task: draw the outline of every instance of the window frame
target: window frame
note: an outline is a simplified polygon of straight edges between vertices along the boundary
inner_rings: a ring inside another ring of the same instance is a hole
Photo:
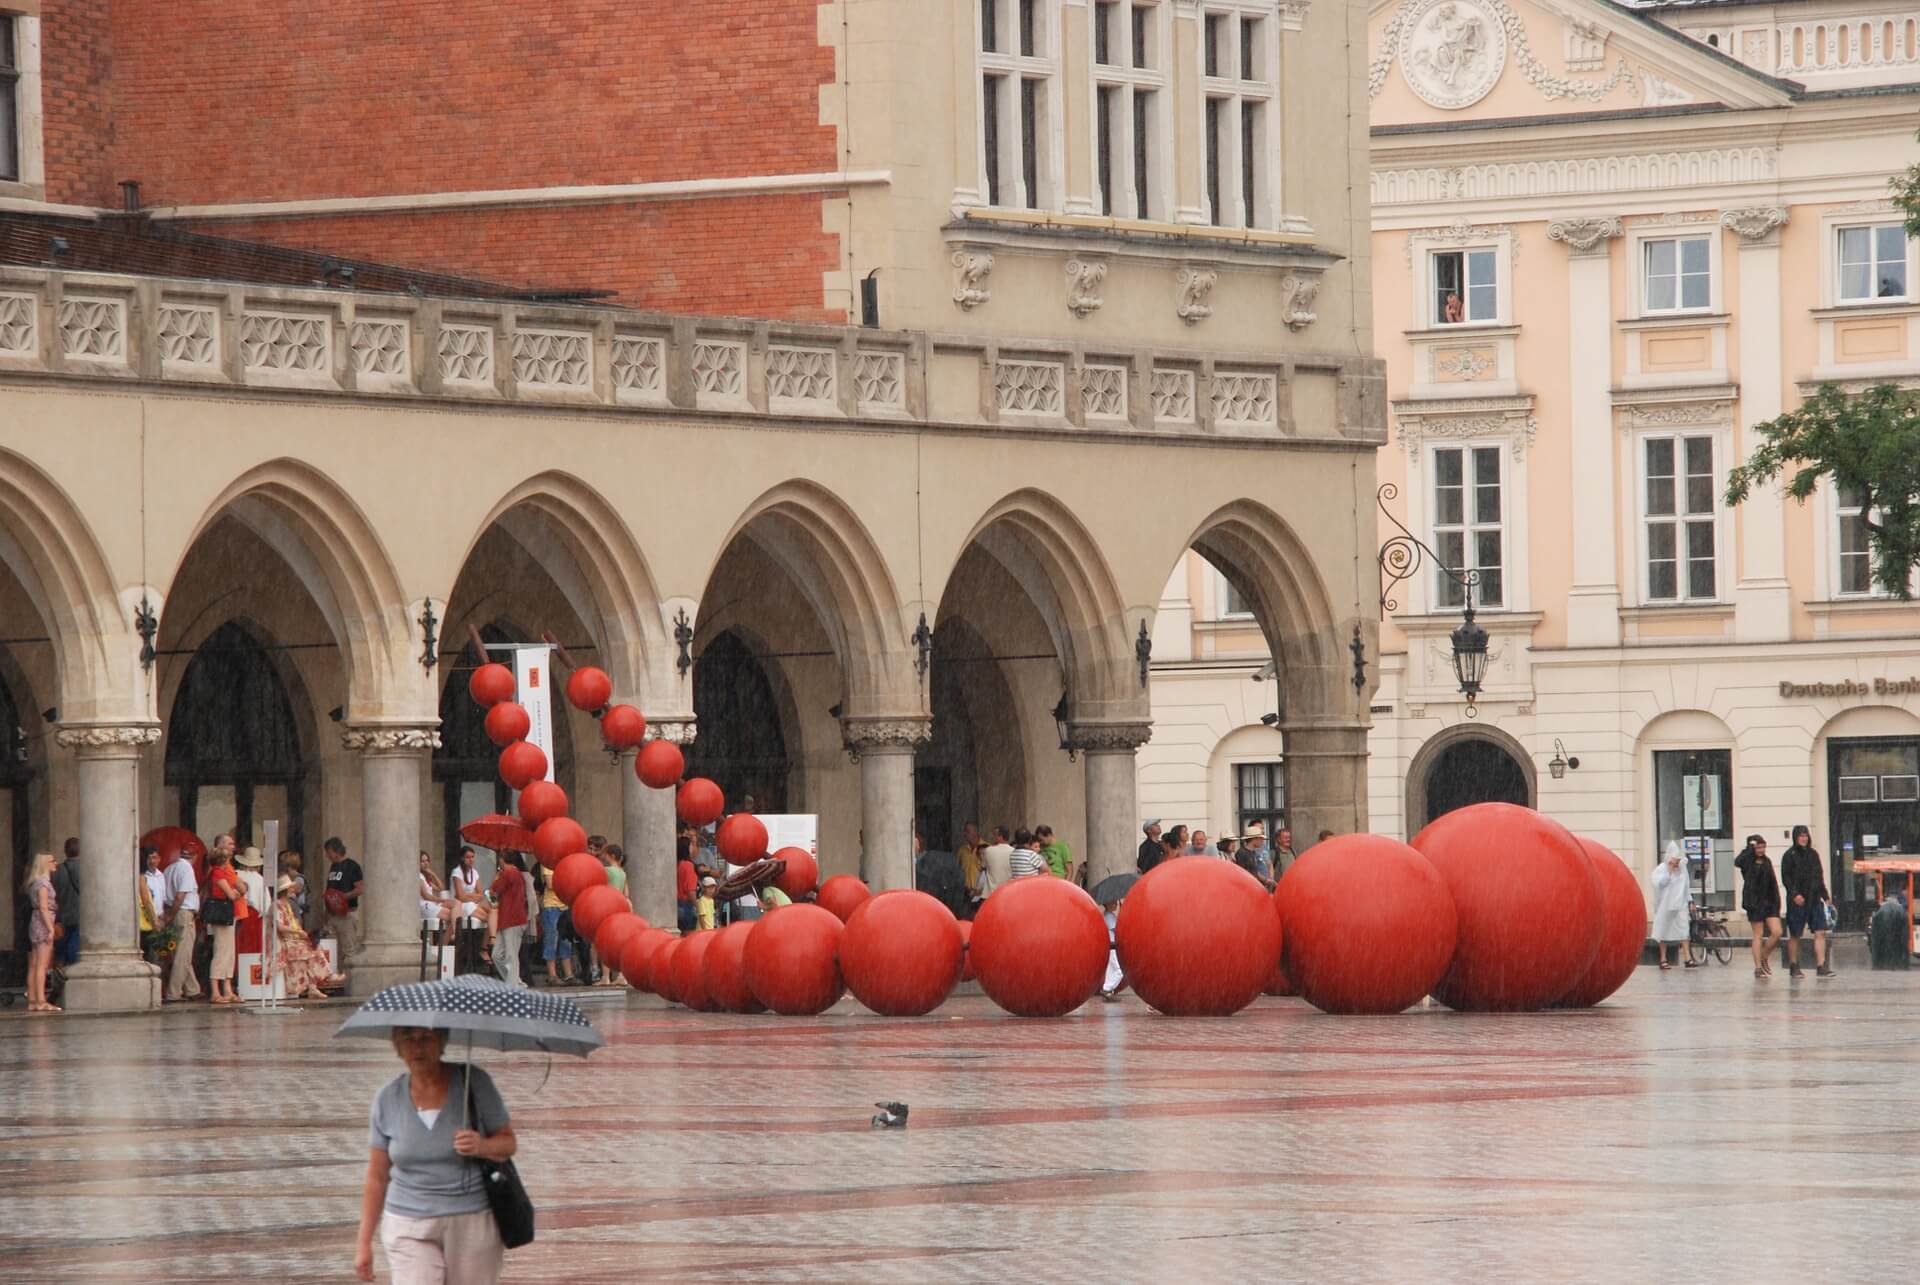
[[[1837,307],[1887,306],[1915,302],[1915,288],[1912,238],[1906,236],[1904,224],[1898,219],[1869,220],[1836,221],[1831,227],[1830,254],[1833,305]],[[1870,274],[1876,271],[1881,261],[1877,257],[1878,231],[1887,228],[1897,229],[1902,235],[1902,264],[1905,286],[1904,292],[1897,296],[1872,294],[1852,298],[1845,294],[1845,262],[1842,249],[1844,233],[1861,229],[1868,233],[1870,256],[1868,260]]]
[[[1172,47],[1171,0],[1112,0],[1111,5],[1095,0],[1089,7],[1087,52],[1093,173],[1092,213],[1105,217],[1165,222],[1173,219],[1174,201],[1170,106],[1173,82],[1168,64]],[[1139,66],[1135,13],[1142,12],[1150,65]],[[1104,35],[1110,61],[1099,61],[1103,24],[1111,19],[1114,29]],[[1139,135],[1144,124],[1146,137],[1143,151]]]
[[[1634,453],[1636,544],[1638,555],[1637,583],[1640,606],[1682,608],[1724,604],[1730,600],[1728,556],[1733,553],[1726,534],[1727,510],[1719,499],[1723,491],[1728,454],[1725,429],[1712,425],[1690,425],[1635,434],[1632,439]],[[1699,514],[1681,508],[1685,490],[1685,441],[1692,439],[1707,440],[1712,453],[1709,481],[1709,504],[1704,521],[1713,534],[1714,594],[1698,597],[1690,592],[1689,559],[1685,552],[1686,529],[1703,521]],[[1648,443],[1662,440],[1675,442],[1675,509],[1672,514],[1650,514],[1648,491],[1651,478],[1647,457]],[[1656,522],[1674,526],[1675,597],[1653,596],[1652,528]]]
[[[41,58],[41,20],[37,15],[0,9],[0,23],[11,32],[13,43],[13,63],[5,84],[0,86],[0,92],[11,91],[14,135],[11,175],[0,171],[0,196],[21,196],[38,199],[44,195],[44,154]]]
[[[1666,235],[1647,235],[1636,239],[1639,262],[1639,294],[1642,317],[1660,317],[1713,314],[1717,296],[1716,267],[1714,249],[1715,235],[1705,230],[1697,232],[1676,232]],[[1651,303],[1652,266],[1651,259],[1654,246],[1671,243],[1675,250],[1674,272],[1675,304],[1669,307],[1656,307]],[[1683,267],[1684,244],[1697,241],[1705,246],[1707,260],[1705,272],[1706,298],[1704,303],[1689,305],[1684,302],[1686,280],[1689,275]]]
[[[1017,210],[1061,210],[1063,166],[1059,143],[1062,100],[1058,0],[1030,0],[1035,49],[1030,54],[1023,51],[1023,0],[979,0],[973,5],[975,62],[978,196],[983,207]],[[987,81],[1000,82],[994,96],[993,157],[989,158],[988,100]],[[986,48],[987,13],[992,13],[997,49]],[[1036,105],[1032,131],[1026,129],[1026,104],[1031,91]],[[1030,131],[1033,141],[1031,148],[1025,142]]]
[[[1507,275],[1502,245],[1492,242],[1461,245],[1429,248],[1425,258],[1425,277],[1419,303],[1421,326],[1426,329],[1451,329],[1469,326],[1503,325],[1508,312]],[[1461,321],[1450,323],[1437,314],[1443,306],[1440,302],[1439,266],[1442,259],[1457,255],[1461,262],[1461,280],[1466,293],[1463,303],[1465,311]],[[1492,316],[1476,317],[1472,315],[1472,282],[1468,276],[1473,254],[1490,254],[1493,265],[1494,308]]]
[[[1279,18],[1273,4],[1248,4],[1240,0],[1207,0],[1200,7],[1194,75],[1200,87],[1201,212],[1207,225],[1270,230],[1279,223],[1275,176],[1279,172],[1277,116],[1279,109]],[[1253,57],[1249,58],[1249,27],[1253,27]],[[1216,44],[1215,32],[1224,33],[1225,40]],[[1255,112],[1249,130],[1248,108]]]
[[[1465,556],[1457,570],[1481,570],[1477,536],[1491,530],[1499,536],[1501,593],[1498,603],[1484,599],[1484,585],[1476,588],[1475,610],[1502,611],[1512,610],[1513,540],[1510,532],[1514,481],[1511,454],[1502,440],[1491,438],[1478,438],[1430,444],[1426,453],[1426,533],[1429,546],[1439,553],[1444,533],[1460,531]],[[1439,520],[1439,457],[1450,452],[1462,453],[1462,522],[1442,524]],[[1473,520],[1473,498],[1479,487],[1478,463],[1480,451],[1490,452],[1497,464],[1500,509],[1498,522],[1489,523]],[[1464,591],[1436,566],[1428,589],[1433,611],[1458,611],[1464,604]],[[1454,594],[1461,595],[1462,601],[1452,601]],[[1441,555],[1435,562],[1445,563]]]
[[[1288,801],[1286,757],[1284,749],[1280,757],[1236,760],[1230,764],[1230,782],[1232,814],[1234,818],[1234,834],[1244,834],[1249,820],[1263,821],[1267,846],[1270,851],[1281,829],[1287,828],[1287,805]],[[1242,782],[1243,772],[1248,769],[1264,770],[1266,779],[1262,787],[1268,791],[1270,804],[1277,784],[1280,806],[1251,810],[1243,809],[1244,790]]]

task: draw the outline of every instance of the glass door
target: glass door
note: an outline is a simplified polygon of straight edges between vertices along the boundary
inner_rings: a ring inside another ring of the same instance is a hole
[[[1729,910],[1734,902],[1736,878],[1732,863],[1735,852],[1731,811],[1731,751],[1726,749],[1655,750],[1656,843],[1648,868],[1663,856],[1669,844],[1678,842],[1687,856],[1696,900],[1704,907]]]
[[[1840,908],[1842,928],[1859,928],[1872,910],[1872,879],[1853,872],[1853,861],[1867,857],[1920,857],[1920,740],[1891,738],[1832,739],[1828,748],[1831,831],[1829,838],[1829,888]]]

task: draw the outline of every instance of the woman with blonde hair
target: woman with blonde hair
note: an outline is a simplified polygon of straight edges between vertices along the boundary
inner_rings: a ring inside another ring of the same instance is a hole
[[[47,977],[54,945],[57,901],[51,880],[53,861],[51,854],[41,852],[32,859],[23,887],[24,895],[29,905],[29,963],[27,979],[28,1012],[60,1012],[60,1008],[47,1002]]]

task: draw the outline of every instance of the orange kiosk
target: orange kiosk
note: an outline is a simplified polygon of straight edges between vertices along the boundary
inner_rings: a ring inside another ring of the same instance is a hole
[[[1920,873],[1920,857],[1855,859],[1852,866],[1855,872],[1873,874],[1876,886],[1876,900],[1885,900],[1884,879],[1886,875],[1904,875],[1906,879],[1908,935],[1910,953],[1914,944],[1915,909],[1914,904],[1915,876]]]

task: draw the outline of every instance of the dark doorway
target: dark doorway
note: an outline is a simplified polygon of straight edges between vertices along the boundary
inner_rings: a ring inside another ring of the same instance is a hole
[[[198,832],[204,791],[230,791],[240,845],[251,843],[257,821],[280,820],[285,824],[282,846],[304,851],[303,828],[305,767],[293,708],[280,675],[266,649],[240,624],[231,620],[214,631],[194,652],[175,698],[167,730],[165,783],[179,791],[181,826]]]
[[[751,794],[758,811],[775,815],[787,811],[789,764],[777,701],[765,669],[738,634],[730,630],[713,637],[695,661],[693,676],[697,737],[686,753],[687,775],[707,777],[720,786],[730,806]]]
[[[1423,825],[1457,808],[1485,802],[1502,802],[1531,806],[1530,788],[1524,769],[1499,745],[1486,739],[1461,739],[1443,748],[1427,772],[1426,787],[1427,814]]]
[[[4,915],[11,936],[0,944],[8,949],[25,940],[26,903],[17,893],[27,869],[31,849],[31,800],[32,770],[29,741],[14,697],[5,681],[0,678],[0,819],[0,881],[0,906],[13,906],[13,911]]]

